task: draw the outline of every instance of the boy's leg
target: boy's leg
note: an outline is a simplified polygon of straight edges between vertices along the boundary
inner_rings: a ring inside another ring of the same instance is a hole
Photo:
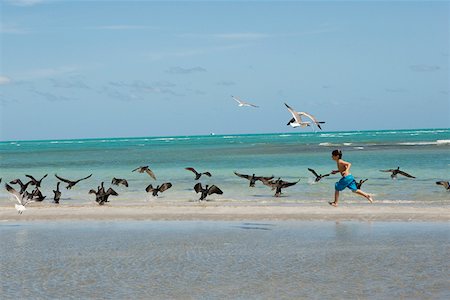
[[[336,207],[338,206],[339,192],[338,190],[335,190],[335,195],[334,200],[335,198],[334,202],[329,202],[329,204]]]
[[[365,193],[362,191],[358,189],[354,191],[353,192],[360,195],[364,197],[371,203],[373,203],[373,199],[372,198],[369,194]]]

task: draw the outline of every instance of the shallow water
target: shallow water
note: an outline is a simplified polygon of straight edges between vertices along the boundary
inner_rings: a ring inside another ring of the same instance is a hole
[[[24,174],[31,174],[37,177],[50,174],[43,182],[42,192],[52,199],[57,180],[54,174],[70,179],[81,178],[93,173],[91,178],[78,184],[71,190],[66,190],[62,184],[62,203],[80,203],[93,202],[93,196],[86,193],[92,188],[96,188],[103,180],[108,187],[112,177],[123,178],[129,180],[130,188],[115,187],[120,196],[110,201],[136,201],[141,203],[151,197],[144,191],[148,184],[156,185],[168,181],[173,183],[173,187],[161,195],[161,201],[168,199],[176,201],[193,201],[199,198],[193,191],[194,175],[183,168],[194,167],[200,171],[210,171],[214,176],[200,178],[203,184],[215,184],[225,191],[223,195],[210,197],[217,201],[277,201],[305,203],[323,202],[333,197],[335,181],[339,180],[339,175],[330,176],[315,185],[312,174],[306,168],[312,168],[323,174],[337,167],[329,154],[337,147],[343,150],[345,159],[353,163],[351,171],[357,180],[368,178],[362,189],[374,195],[378,203],[396,203],[437,206],[449,205],[450,193],[434,183],[439,180],[450,180],[450,129],[430,129],[424,130],[360,131],[342,132],[307,132],[280,134],[129,138],[101,139],[0,142],[0,175],[5,181],[20,178],[27,180]],[[282,199],[274,199],[272,191],[259,183],[252,189],[248,188],[248,181],[234,175],[233,170],[240,173],[279,177],[288,181],[301,180],[298,184],[285,190]],[[398,180],[391,180],[389,174],[378,171],[398,167],[418,178],[414,179],[399,176]],[[153,182],[148,175],[130,171],[141,165],[149,165],[159,179]],[[346,190],[341,198],[346,202],[358,203],[366,201]],[[8,194],[1,188],[0,203],[8,203]]]
[[[381,222],[371,223],[349,222],[336,223],[330,222],[110,222],[57,222],[53,223],[0,223],[1,248],[0,255],[0,292],[2,299],[186,299],[275,299],[322,298],[415,299],[449,299],[450,241],[449,223],[411,223]]]

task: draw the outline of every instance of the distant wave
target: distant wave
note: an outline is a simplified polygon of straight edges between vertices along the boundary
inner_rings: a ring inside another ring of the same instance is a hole
[[[443,145],[450,144],[450,140],[437,140],[435,141],[427,141],[409,142],[405,142],[397,143],[397,145],[417,146],[430,145]]]

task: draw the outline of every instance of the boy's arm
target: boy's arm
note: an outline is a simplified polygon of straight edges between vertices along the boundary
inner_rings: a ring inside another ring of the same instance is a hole
[[[343,169],[341,173],[343,176],[347,176],[349,174],[349,170],[351,166],[351,163],[343,161],[341,162],[342,164]]]

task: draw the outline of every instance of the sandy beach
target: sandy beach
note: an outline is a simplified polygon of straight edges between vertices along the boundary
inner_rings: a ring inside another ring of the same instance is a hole
[[[425,207],[400,205],[350,204],[343,203],[340,207],[330,207],[326,204],[306,205],[288,203],[272,204],[234,202],[216,203],[208,202],[204,203],[190,202],[179,203],[169,202],[160,203],[143,203],[124,204],[113,203],[102,206],[91,204],[68,205],[64,204],[58,206],[48,203],[32,203],[22,215],[18,215],[13,205],[4,203],[0,204],[0,221],[66,221],[89,220],[95,221],[136,220],[194,220],[217,221],[262,220],[282,221],[286,220],[307,221],[429,221],[446,222],[450,221],[450,207]]]

